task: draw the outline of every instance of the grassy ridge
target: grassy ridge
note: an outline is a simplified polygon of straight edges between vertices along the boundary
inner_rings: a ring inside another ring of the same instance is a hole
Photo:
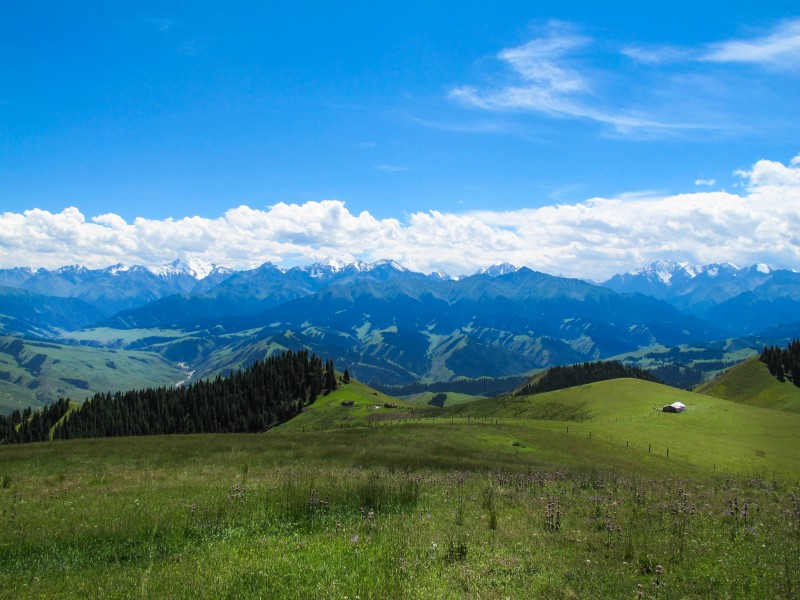
[[[338,389],[325,396],[318,397],[315,403],[305,408],[302,413],[280,427],[287,431],[307,431],[329,429],[339,427],[365,426],[383,421],[413,418],[434,413],[435,408],[398,399],[376,391],[353,378],[349,384],[339,384]],[[353,401],[354,406],[342,406],[342,402]],[[386,408],[384,404],[395,404],[396,408]]]
[[[66,397],[80,401],[99,392],[141,388],[148,386],[169,385],[186,378],[186,374],[178,367],[151,353],[65,345],[24,340],[16,338],[0,337],[0,411],[6,413],[29,406],[38,407]]]
[[[735,366],[716,378],[695,388],[696,392],[741,403],[793,412],[800,413],[800,388],[789,381],[781,382],[771,375],[766,365],[760,361],[758,357],[753,357]]]

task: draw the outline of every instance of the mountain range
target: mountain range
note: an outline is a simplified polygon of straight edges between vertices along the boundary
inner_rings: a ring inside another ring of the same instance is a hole
[[[780,340],[782,331],[796,329],[800,320],[800,273],[757,265],[741,269],[729,264],[696,266],[667,260],[596,283],[549,275],[504,263],[458,278],[442,272],[427,274],[413,272],[388,259],[371,263],[327,259],[314,264],[286,269],[267,262],[256,269],[236,271],[198,262],[176,261],[159,269],[116,266],[95,270],[74,266],[54,270],[0,269],[0,326],[4,335],[46,338],[60,342],[153,352],[171,361],[189,364],[202,377],[243,366],[279,350],[307,348],[330,357],[362,380],[388,384],[516,375],[547,366],[607,358],[652,347],[698,346],[725,339],[749,336],[746,345],[755,349],[768,330],[770,342]]]
[[[800,322],[800,273],[787,270],[774,270],[764,264],[756,264],[742,269],[728,263],[699,266],[686,263],[663,260],[654,263],[648,267],[612,277],[601,285],[621,293],[642,293],[668,302],[679,310],[717,324],[730,334],[738,336],[758,334],[769,327]]]

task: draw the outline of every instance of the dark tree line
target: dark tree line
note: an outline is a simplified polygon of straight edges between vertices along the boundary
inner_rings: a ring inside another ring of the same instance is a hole
[[[447,399],[447,394],[442,392],[436,394],[429,400],[428,404],[436,407],[443,408],[445,403]]]
[[[7,416],[0,415],[0,443],[22,443],[48,440],[50,431],[69,410],[70,403],[69,399],[60,399],[54,403],[46,406],[35,412],[29,407],[22,412],[16,410]]]
[[[377,381],[370,382],[369,386],[381,392],[395,397],[416,394],[428,391],[435,392],[441,392],[462,393],[471,395],[496,396],[507,394],[526,380],[527,376],[509,376],[511,377],[497,378],[483,377],[475,379],[458,379],[448,382],[441,382],[425,383],[419,382],[395,386],[385,385]]]
[[[515,395],[528,395],[540,393],[617,378],[635,378],[660,383],[658,379],[646,371],[637,367],[625,365],[618,361],[597,361],[565,366],[552,367],[542,375],[534,378],[517,391]]]
[[[800,340],[794,340],[788,344],[787,348],[781,348],[777,346],[765,347],[762,351],[760,358],[761,362],[766,364],[770,373],[780,381],[783,382],[788,379],[792,381],[796,386],[800,387]]]
[[[53,439],[58,439],[192,433],[261,432],[296,415],[306,406],[315,402],[319,395],[324,395],[337,388],[333,361],[324,361],[307,351],[289,352],[269,358],[223,377],[200,381],[184,387],[164,387],[113,393],[97,394],[67,416],[53,431]],[[0,441],[9,442],[46,440],[51,427],[59,420],[54,418],[47,419],[51,406],[7,427]],[[64,400],[53,406],[68,406],[68,401]],[[27,438],[22,432],[35,427]],[[14,431],[20,422],[19,431]]]
[[[705,373],[702,371],[693,367],[673,363],[671,364],[663,365],[650,369],[650,374],[669,385],[682,389],[690,390],[705,380]],[[705,367],[711,369],[711,363],[703,363]],[[716,364],[724,365],[719,361],[715,361]],[[724,366],[720,366],[716,368],[724,368]]]

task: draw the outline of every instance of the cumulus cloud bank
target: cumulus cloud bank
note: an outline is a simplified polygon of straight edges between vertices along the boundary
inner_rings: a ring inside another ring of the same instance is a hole
[[[405,219],[378,219],[366,211],[354,215],[341,200],[310,201],[303,204],[280,203],[263,210],[242,206],[230,209],[218,218],[193,217],[161,220],[137,218],[131,223],[112,213],[87,218],[73,206],[55,214],[39,209],[0,215],[0,267],[29,266],[52,268],[75,263],[98,269],[116,263],[157,266],[176,258],[194,257],[236,268],[252,268],[267,261],[287,265],[311,262],[333,254],[372,260],[389,257],[412,269],[427,272],[439,269],[455,274],[468,273],[491,264],[507,261],[550,273],[598,279],[664,258],[704,263],[727,261],[743,265],[762,261],[777,267],[798,268],[800,257],[800,155],[787,164],[766,160],[759,161],[749,170],[736,172],[742,180],[742,192],[708,191],[665,196],[624,196],[616,198],[593,198],[577,204],[563,204],[501,212],[488,210],[460,213],[418,212]]]

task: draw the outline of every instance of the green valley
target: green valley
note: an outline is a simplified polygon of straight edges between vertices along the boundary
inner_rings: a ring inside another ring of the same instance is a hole
[[[0,587],[8,597],[156,597],[415,598],[712,597],[733,598],[794,597],[800,565],[800,415],[734,402],[637,379],[615,379],[535,395],[477,399],[440,408],[387,396],[353,380],[305,407],[298,416],[264,433],[147,436],[0,446]],[[684,414],[661,413],[659,406],[679,400],[687,405]]]

